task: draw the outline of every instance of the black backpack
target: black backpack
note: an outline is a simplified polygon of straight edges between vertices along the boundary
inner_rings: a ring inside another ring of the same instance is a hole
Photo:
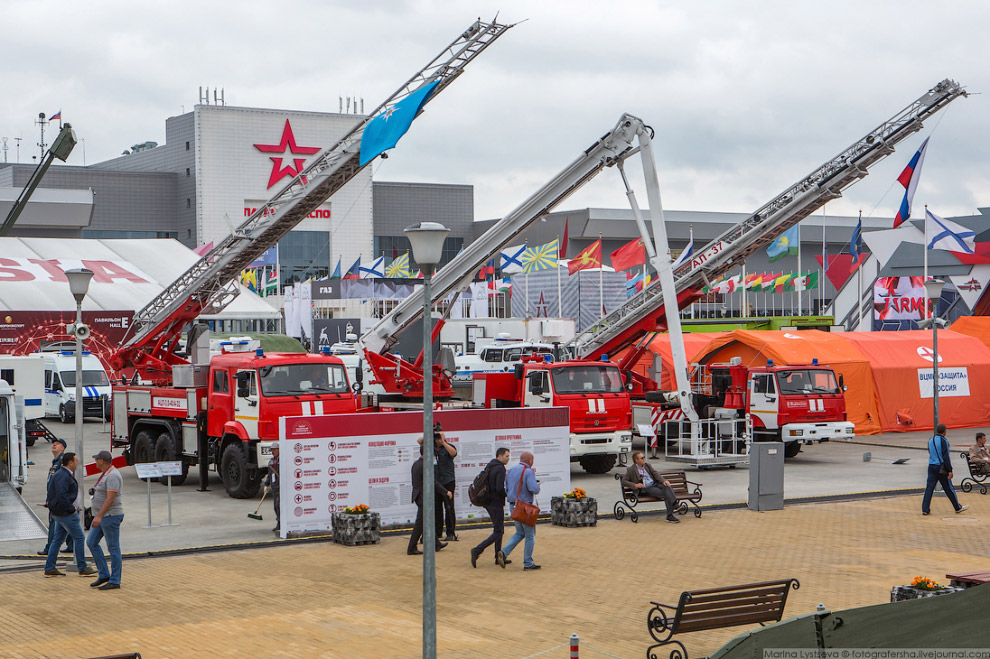
[[[489,483],[488,479],[490,471],[491,465],[490,463],[477,475],[468,489],[468,494],[470,502],[476,506],[483,507],[490,503],[492,499],[492,494],[489,489]]]

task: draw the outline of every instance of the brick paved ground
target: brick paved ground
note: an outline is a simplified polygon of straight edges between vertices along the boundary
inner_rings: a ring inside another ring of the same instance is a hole
[[[709,511],[699,520],[689,515],[677,527],[654,515],[638,522],[602,520],[596,528],[565,529],[541,525],[537,532],[537,559],[545,569],[525,574],[521,569],[521,546],[506,572],[496,568],[490,553],[472,570],[467,549],[484,535],[473,529],[438,555],[439,656],[523,658],[564,642],[573,631],[586,643],[623,658],[642,657],[648,639],[644,623],[650,599],[675,602],[680,590],[790,577],[799,578],[802,587],[791,594],[787,615],[811,612],[822,601],[833,610],[888,601],[890,587],[922,574],[941,580],[946,571],[988,569],[990,497],[961,495],[972,508],[956,517],[943,496],[934,502],[932,517],[921,517],[919,496],[787,507],[784,511],[757,513],[746,510]],[[123,590],[97,593],[79,576],[46,579],[38,572],[0,575],[0,657],[77,657],[139,651],[146,657],[419,657],[422,561],[405,555],[406,537],[389,537],[379,546],[350,548],[321,544],[126,561]],[[745,628],[683,636],[692,657],[708,653]],[[566,647],[542,656],[567,657]],[[605,656],[586,648],[583,657]],[[72,624],[85,611],[85,624]]]

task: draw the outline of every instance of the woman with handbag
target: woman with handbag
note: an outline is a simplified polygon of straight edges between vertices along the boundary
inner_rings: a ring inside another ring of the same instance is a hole
[[[967,510],[968,506],[960,505],[953,488],[951,481],[953,475],[951,463],[949,456],[949,448],[945,435],[947,431],[945,424],[938,424],[935,430],[935,435],[928,441],[929,458],[927,482],[922,504],[923,515],[929,515],[931,501],[936,483],[941,483],[944,492],[953,506],[957,514]]]
[[[535,524],[540,511],[535,502],[535,495],[541,491],[533,469],[534,456],[531,452],[525,451],[520,456],[520,463],[507,471],[505,489],[512,511],[510,515],[515,524],[515,533],[505,546],[503,551],[497,553],[496,560],[503,569],[508,562],[507,557],[519,542],[524,541],[524,570],[539,570],[541,566],[534,563],[533,552],[535,541]]]

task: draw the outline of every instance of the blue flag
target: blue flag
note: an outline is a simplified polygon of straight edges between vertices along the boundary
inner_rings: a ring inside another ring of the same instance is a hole
[[[394,148],[399,140],[408,130],[411,124],[440,81],[435,81],[421,87],[372,119],[365,128],[362,137],[360,151],[360,165],[363,166],[388,149]]]
[[[780,235],[766,250],[770,264],[788,256],[796,255],[798,251],[799,232],[798,225],[796,225]]]
[[[340,280],[342,276],[341,269],[341,257],[340,257],[336,266],[330,278],[332,280]]]
[[[849,252],[853,259],[854,264],[858,259],[862,249],[862,220],[860,218],[851,236]]]

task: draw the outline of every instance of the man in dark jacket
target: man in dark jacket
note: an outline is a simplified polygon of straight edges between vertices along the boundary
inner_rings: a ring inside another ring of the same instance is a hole
[[[496,555],[501,551],[504,532],[504,509],[506,497],[505,486],[506,466],[510,459],[510,452],[508,448],[502,447],[497,450],[495,458],[486,466],[488,491],[491,496],[489,503],[484,506],[487,511],[493,527],[493,533],[471,550],[471,565],[476,568],[477,559],[487,547],[493,544]]]
[[[56,438],[52,441],[51,450],[53,455],[53,459],[48,474],[49,481],[62,467],[61,462],[61,458],[67,447],[66,441],[60,438]],[[49,510],[48,523],[48,536],[46,544],[42,550],[38,552],[39,556],[47,556],[52,542],[57,524],[55,522]],[[73,553],[74,550],[72,536],[68,535],[66,541],[66,545],[63,553]]]
[[[935,430],[935,435],[928,441],[929,458],[927,483],[922,503],[922,511],[924,515],[929,515],[931,501],[936,483],[941,484],[944,492],[958,515],[970,507],[959,503],[952,485],[953,470],[949,456],[950,450],[945,436],[947,431],[946,424],[938,424]]]
[[[61,459],[61,467],[48,481],[47,505],[57,526],[49,550],[45,566],[45,576],[65,576],[65,573],[56,568],[57,551],[67,534],[72,535],[74,542],[74,550],[79,576],[85,576],[96,574],[97,570],[87,565],[85,557],[85,541],[77,510],[78,486],[73,473],[77,465],[76,454],[69,452],[64,452]]]
[[[663,480],[646,461],[643,452],[636,450],[633,454],[634,464],[629,466],[626,473],[622,479],[622,485],[626,488],[636,490],[638,496],[649,496],[665,501],[667,514],[666,521],[673,523],[680,523],[674,515],[674,506],[676,502],[676,496],[671,487],[669,481]]]
[[[424,480],[423,449],[421,444],[420,449],[420,458],[414,462],[411,469],[412,485],[412,501],[417,507],[417,515],[407,549],[407,555],[418,555],[424,553],[417,548],[419,541],[423,534],[423,484]],[[452,493],[447,491],[439,481],[434,480],[434,495],[436,499],[436,506],[442,506],[440,497],[452,497]],[[447,546],[447,543],[439,541],[439,534],[437,534],[435,548],[440,550]]]
[[[277,443],[271,446],[271,453],[273,457],[268,461],[268,472],[264,483],[272,495],[273,502],[276,520],[276,524],[271,531],[278,533],[280,530],[280,479],[279,447]]]

